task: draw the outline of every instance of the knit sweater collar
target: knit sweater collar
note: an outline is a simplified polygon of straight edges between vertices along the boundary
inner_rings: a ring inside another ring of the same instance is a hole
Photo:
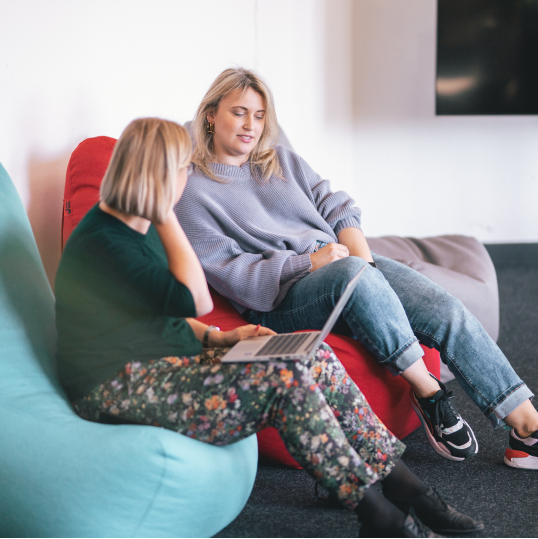
[[[220,163],[211,163],[211,167],[216,175],[228,178],[231,178],[239,180],[244,179],[249,179],[252,177],[251,166],[250,160],[239,166],[222,164]]]

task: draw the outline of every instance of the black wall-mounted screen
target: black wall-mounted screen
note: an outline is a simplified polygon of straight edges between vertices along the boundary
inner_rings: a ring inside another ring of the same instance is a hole
[[[436,115],[492,115],[515,114],[538,114],[538,0],[438,0],[437,65],[436,94]]]

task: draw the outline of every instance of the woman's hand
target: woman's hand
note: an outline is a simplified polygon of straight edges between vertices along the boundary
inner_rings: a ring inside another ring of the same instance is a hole
[[[241,326],[233,330],[224,332],[222,331],[211,331],[209,334],[209,347],[230,347],[240,341],[249,337],[269,335],[277,335],[274,331],[268,328],[258,325],[248,324],[250,325]]]
[[[339,243],[330,243],[310,255],[312,265],[311,272],[321,268],[322,267],[335,261],[349,256],[349,251],[347,247]]]

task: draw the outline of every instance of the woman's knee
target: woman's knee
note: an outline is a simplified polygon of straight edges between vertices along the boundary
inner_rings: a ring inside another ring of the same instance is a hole
[[[473,316],[459,299],[446,292],[443,296],[441,301],[438,304],[440,313],[443,318],[449,322],[459,324],[464,323],[468,318]]]
[[[346,370],[330,346],[325,343],[322,343],[315,353],[313,359],[308,363],[310,372],[315,381],[319,383],[320,379],[335,376],[333,375],[341,376]]]
[[[359,257],[351,256],[336,261],[329,265],[330,271],[328,276],[334,284],[338,288],[340,293],[344,291],[347,285],[356,274],[365,266],[370,266],[365,260]],[[369,280],[372,276],[367,269],[360,278]]]
[[[436,347],[434,342],[441,343],[450,336],[459,339],[463,338],[463,334],[471,331],[475,331],[477,322],[473,315],[468,310],[461,301],[445,291],[438,291],[435,294],[430,296],[428,306],[424,307],[419,323],[412,323],[413,328],[423,335],[420,342],[431,347]],[[424,335],[435,339],[430,343],[424,339]]]
[[[323,342],[317,349],[314,354],[312,358],[309,362],[309,364],[314,365],[323,364],[325,365],[335,363],[340,363],[336,355],[332,349],[329,345]]]
[[[349,277],[352,277],[358,273],[363,266],[370,265],[364,259],[356,256],[349,256],[333,262],[333,265],[340,268],[340,271],[346,272]]]

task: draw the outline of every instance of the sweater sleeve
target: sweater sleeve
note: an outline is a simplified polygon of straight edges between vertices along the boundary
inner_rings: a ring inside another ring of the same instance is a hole
[[[265,312],[273,310],[282,300],[291,286],[302,277],[311,271],[311,262],[309,254],[298,255],[291,250],[266,250],[256,254],[243,251],[234,239],[223,235],[190,235],[189,238],[202,263],[209,284],[220,293],[244,308]]]
[[[283,155],[284,159],[284,163],[289,162],[291,169],[291,173],[302,183],[318,212],[332,229],[336,235],[342,230],[349,227],[353,227],[361,229],[361,210],[354,206],[355,202],[346,192],[342,191],[332,192],[330,182],[321,178],[308,164],[305,160],[288,150],[289,155]]]

